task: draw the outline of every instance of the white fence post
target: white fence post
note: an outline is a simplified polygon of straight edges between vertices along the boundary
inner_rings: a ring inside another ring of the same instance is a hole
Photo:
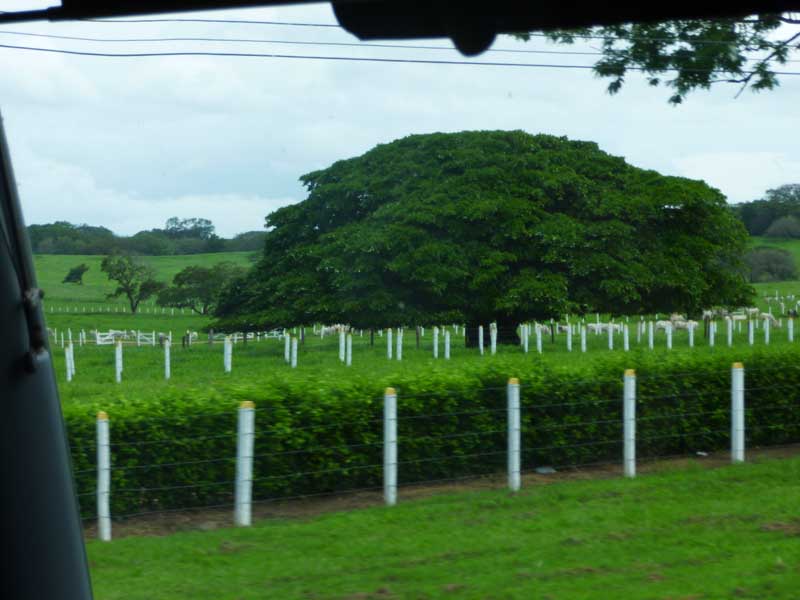
[[[101,410],[97,415],[96,427],[97,441],[97,504],[98,535],[101,541],[111,541],[110,496],[110,448],[108,415]]]
[[[709,325],[709,347],[715,347],[716,326],[716,322],[712,320]]]
[[[671,323],[666,326],[666,343],[667,349],[672,349],[672,325]]]
[[[497,348],[497,329],[496,324],[492,324],[490,328],[490,351],[491,355],[495,355]]]
[[[586,342],[587,341],[586,334],[587,330],[585,324],[582,324],[580,328],[580,338],[581,352],[584,353],[587,351]]]
[[[298,341],[296,337],[291,337],[291,367],[296,369],[298,358]]]
[[[439,350],[438,345],[439,347],[439,330],[437,326],[433,326],[433,355],[434,359],[438,359]]]
[[[627,477],[635,477],[636,473],[636,375],[634,369],[627,369],[624,374],[624,391],[623,396],[624,404],[623,408],[624,414],[624,475]]]
[[[732,364],[731,389],[731,458],[732,462],[743,462],[745,458],[744,383],[744,367],[742,363],[737,362]]]
[[[726,317],[727,343],[728,347],[731,347],[733,343],[733,321],[730,317]]]
[[[629,329],[628,324],[624,324],[623,327],[623,348],[625,352],[629,351]]]
[[[346,339],[346,345],[345,362],[348,367],[352,365],[352,334],[348,333]]]
[[[400,327],[397,328],[396,343],[396,360],[402,361],[403,339],[403,329]]]
[[[567,335],[566,341],[567,351],[570,352],[572,351],[572,336],[573,334],[572,327],[573,326],[568,324],[567,329],[566,335]]]
[[[232,369],[232,357],[233,345],[230,336],[226,336],[224,342],[223,353],[224,373],[230,373]]]
[[[482,325],[478,327],[478,342],[480,356],[484,354],[484,332],[483,327]]]
[[[444,339],[444,358],[449,361],[450,358],[450,334],[449,330],[445,330]]]
[[[169,380],[171,376],[171,360],[170,351],[171,343],[168,339],[164,339],[164,371],[165,379]]]
[[[607,332],[608,330],[608,348],[609,350],[613,350],[614,344],[614,330],[613,323],[609,322],[608,325]]]
[[[515,492],[519,490],[521,486],[521,427],[520,404],[520,391],[519,380],[516,378],[510,378],[507,387],[507,409],[508,413],[507,417],[508,435],[508,481],[509,489]]]
[[[652,320],[647,322],[648,344],[648,348],[653,351],[654,348],[654,324]]]
[[[754,322],[752,319],[748,319],[748,344],[752,346],[754,343]]]
[[[384,498],[387,505],[392,506],[396,504],[397,498],[397,398],[395,388],[386,388],[384,396]]]
[[[346,342],[345,333],[344,329],[339,329],[339,359],[342,363],[346,361]]]
[[[793,343],[794,339],[794,319],[791,317],[787,319],[787,329],[788,341]]]
[[[251,522],[254,443],[254,420],[255,414],[254,403],[250,401],[245,401],[240,404],[238,415],[236,476],[235,491],[235,510],[234,514],[235,524],[239,526],[250,526]]]
[[[288,333],[285,329],[283,334],[284,338],[284,357],[287,364],[291,364],[291,339]]]
[[[694,325],[690,323],[687,328],[688,334],[688,344],[690,348],[694,348],[694,329],[695,329]]]
[[[118,341],[115,348],[115,378],[117,383],[121,383],[123,368],[123,361],[122,342]]]
[[[769,345],[770,339],[770,322],[768,319],[764,319],[764,339],[765,345]]]
[[[528,353],[529,349],[529,325],[527,324],[520,325],[522,337],[522,344],[524,353]]]
[[[390,361],[393,356],[392,328],[387,328],[387,357]]]
[[[542,354],[542,342],[541,327],[538,323],[535,325],[536,341],[537,353]]]

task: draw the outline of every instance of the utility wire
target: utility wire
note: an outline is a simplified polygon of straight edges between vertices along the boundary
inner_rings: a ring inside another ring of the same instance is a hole
[[[324,42],[320,41],[261,39],[247,38],[189,37],[118,38],[99,38],[83,36],[74,36],[13,31],[7,30],[0,30],[0,34],[7,35],[99,43],[153,43],[176,42],[231,43],[252,43],[309,46],[369,48],[438,51],[458,51],[454,46],[375,43],[343,42]],[[525,54],[537,54],[567,56],[590,56],[601,57],[605,55],[601,52],[527,49],[497,48],[489,48],[486,53]],[[757,62],[763,59],[747,57],[746,61]],[[790,63],[798,63],[800,60],[786,60]]]

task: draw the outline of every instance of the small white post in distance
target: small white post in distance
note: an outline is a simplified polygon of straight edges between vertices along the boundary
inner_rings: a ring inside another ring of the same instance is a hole
[[[436,326],[434,326],[433,331],[433,358],[438,360],[439,350],[439,328]]]
[[[587,351],[587,338],[586,333],[587,333],[585,324],[580,325],[580,338],[581,352],[584,353]]]
[[[690,323],[687,327],[688,335],[688,344],[690,348],[694,348],[694,325]]]
[[[634,369],[627,369],[624,374],[623,407],[624,430],[623,434],[624,438],[624,475],[627,477],[636,477],[636,375]]]
[[[387,338],[386,336],[387,343],[387,359],[391,360],[393,357],[393,332],[392,328],[387,328]]]
[[[295,337],[291,337],[291,368],[296,368],[298,360],[298,339]]]
[[[450,360],[450,331],[445,329],[444,340],[444,356],[445,360]]]
[[[119,383],[121,382],[123,369],[123,361],[122,342],[118,341],[115,347],[115,374],[116,382]]]
[[[527,354],[529,350],[529,324],[522,324],[521,327],[523,351]]]
[[[789,343],[794,341],[794,319],[790,317],[790,318],[787,319],[787,335]]]
[[[671,323],[666,326],[666,343],[667,349],[672,349],[672,325]]]
[[[253,402],[245,401],[240,404],[238,413],[237,444],[234,521],[237,526],[250,526],[252,521],[252,491],[254,447],[254,427],[255,407]]]
[[[291,339],[285,329],[283,334],[284,340],[284,358],[286,363],[289,364],[291,363]]]
[[[654,348],[654,325],[653,321],[648,321],[647,325],[648,341],[648,348],[653,351]]]
[[[537,353],[542,354],[542,335],[541,330],[542,332],[541,326],[537,323],[535,326],[536,339],[536,343]]]
[[[483,327],[482,325],[478,327],[478,338],[479,354],[482,356],[484,353],[484,332]]]
[[[345,363],[348,367],[352,365],[352,334],[348,333],[346,339],[346,344]]]
[[[625,352],[629,352],[629,327],[627,323],[623,325],[623,348]]]
[[[769,345],[770,339],[770,322],[768,319],[764,319],[764,325],[763,329],[764,333],[764,341],[765,345]]]
[[[750,319],[748,319],[748,344],[752,346],[753,344],[754,346],[754,320]]]
[[[339,360],[344,363],[346,359],[345,353],[346,355],[346,345],[345,332],[343,328],[340,328],[339,333]]]
[[[508,481],[509,489],[514,492],[519,491],[521,484],[521,425],[520,402],[520,387],[518,378],[512,378],[508,380],[507,391],[507,403],[508,451]]]
[[[566,341],[567,351],[570,352],[572,351],[572,339],[573,333],[572,326],[568,325],[566,333]]]
[[[726,319],[726,329],[727,343],[728,347],[731,347],[733,343],[733,321],[729,315]]]
[[[744,365],[740,362],[736,362],[732,365],[731,388],[731,460],[735,463],[745,461],[745,419],[744,404]]]
[[[110,437],[108,415],[101,410],[97,415],[96,425],[97,445],[97,504],[98,536],[101,541],[110,541],[112,536],[110,508]]]
[[[170,351],[171,343],[167,338],[164,342],[164,371],[165,379],[169,380],[171,376],[171,360]]]
[[[709,325],[709,347],[715,347],[716,327],[716,321],[711,321]]]
[[[490,351],[491,355],[495,355],[497,350],[497,329],[496,324],[492,323],[490,330]]]
[[[608,333],[608,348],[609,350],[613,350],[614,346],[614,324],[610,322],[609,321],[607,329]]]
[[[397,396],[394,388],[386,388],[384,396],[384,498],[386,505],[393,506],[397,503],[397,462],[398,458],[397,451]]]

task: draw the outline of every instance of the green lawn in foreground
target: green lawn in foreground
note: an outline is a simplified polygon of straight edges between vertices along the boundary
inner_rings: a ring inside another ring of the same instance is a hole
[[[304,520],[261,521],[251,528],[180,533],[165,537],[129,537],[107,543],[89,541],[88,552],[96,600],[377,599],[619,599],[797,599],[800,585],[800,519],[796,505],[800,494],[800,459],[782,459],[709,471],[698,467],[642,476],[635,480],[575,481],[525,487],[517,496],[501,490],[444,494],[423,500],[403,500],[395,507],[366,509],[330,514]]]

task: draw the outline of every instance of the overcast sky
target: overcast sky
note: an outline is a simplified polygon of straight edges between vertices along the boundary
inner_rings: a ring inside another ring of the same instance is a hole
[[[360,155],[375,145],[415,133],[485,129],[517,129],[597,142],[601,148],[636,165],[669,174],[703,179],[736,202],[758,198],[769,188],[800,180],[800,77],[786,77],[777,91],[734,97],[737,88],[729,86],[692,94],[683,106],[668,106],[666,88],[651,88],[634,75],[616,97],[606,95],[606,82],[584,70],[377,63],[266,58],[195,57],[101,58],[49,54],[0,48],[0,101],[27,223],[44,223],[59,220],[105,226],[122,235],[160,226],[171,216],[211,218],[222,236],[263,227],[264,217],[276,208],[305,198],[298,176],[342,158]],[[206,42],[97,43],[18,36],[9,31],[108,38],[215,37],[294,41],[356,42],[342,29],[207,23],[43,23],[0,27],[0,44],[108,52],[172,51],[185,50],[461,60],[456,51]],[[302,7],[199,13],[175,16],[336,23],[329,6],[322,4]],[[591,65],[592,57],[487,53],[473,60]],[[494,48],[534,50],[576,50],[539,40],[527,44],[500,37]],[[39,0],[3,2],[4,10],[35,6]],[[450,45],[444,40],[406,42],[411,44]],[[785,68],[800,71],[800,63]]]

